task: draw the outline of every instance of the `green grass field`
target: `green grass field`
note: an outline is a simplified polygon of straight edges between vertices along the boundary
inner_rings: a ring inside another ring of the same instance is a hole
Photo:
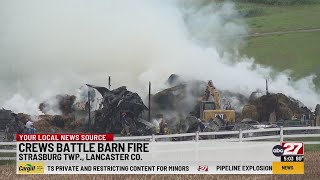
[[[311,74],[316,74],[319,76],[315,81],[320,89],[320,31],[318,32],[291,33],[280,35],[274,35],[249,38],[247,45],[242,52],[247,55],[255,58],[258,63],[271,66],[276,70],[281,71],[289,69],[293,71],[293,77],[296,78],[307,76]],[[284,31],[291,31],[307,29],[320,29],[320,0],[313,0],[314,3],[310,4],[280,5],[268,5],[260,3],[246,3],[235,1],[237,6],[241,13],[245,15],[248,26],[249,25],[251,33],[277,32]],[[306,151],[320,150],[320,145],[305,145]],[[320,141],[320,138],[303,138],[301,139],[294,139],[298,141],[312,141],[316,140]]]
[[[257,63],[270,66],[279,71],[283,71],[289,69],[293,70],[293,77],[298,78],[313,74],[320,75],[320,31],[318,32],[300,32],[277,35],[272,35],[256,37],[250,37],[247,42],[247,46],[242,51],[242,53],[255,58]],[[292,5],[280,6],[260,4],[250,3],[237,3],[238,8],[243,14],[247,14],[246,20],[252,33],[274,32],[285,31],[292,31],[306,29],[320,28],[320,1],[317,1],[318,3],[307,5]],[[314,80],[320,90],[320,77]]]
[[[260,4],[250,3],[239,3],[238,6],[241,12],[256,12],[251,15],[249,13],[248,15],[247,21],[252,33],[261,32],[285,31],[294,30],[305,29],[320,28],[320,23],[319,19],[320,13],[320,0],[319,3],[307,5],[276,6]]]
[[[258,62],[265,65],[273,65],[277,70],[281,70],[290,69],[294,71],[297,76],[303,76],[308,75],[312,73],[320,73],[320,50],[319,52],[320,44],[320,32],[309,32],[305,33],[293,33],[281,35],[266,36],[251,38],[248,43],[248,47],[243,51],[249,55],[255,57]]]
[[[320,137],[309,137],[305,138],[285,138],[284,141],[289,142],[303,142],[316,141],[320,141]],[[304,145],[305,149],[305,152],[314,151],[320,151],[320,144],[306,144]]]
[[[305,145],[305,150],[306,152],[313,151],[320,151],[320,144],[314,145],[312,145],[308,144],[310,145]]]

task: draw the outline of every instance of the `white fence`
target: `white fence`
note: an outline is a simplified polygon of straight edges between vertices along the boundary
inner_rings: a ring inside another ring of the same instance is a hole
[[[184,138],[188,137],[190,141],[191,140],[198,141],[203,141],[202,137],[209,136],[234,136],[230,138],[223,137],[225,138],[213,139],[205,139],[210,141],[237,142],[253,141],[262,140],[270,140],[282,142],[286,138],[302,138],[315,137],[319,137],[319,141],[308,141],[303,143],[308,144],[320,144],[320,127],[281,127],[279,128],[260,129],[248,130],[231,131],[213,132],[201,132],[178,134],[161,135],[139,136],[118,137],[114,137],[114,141],[148,141],[167,140],[171,141],[173,137],[174,138]],[[11,146],[11,148],[6,147],[5,149],[0,149],[0,153],[12,153],[16,152],[15,147],[17,142],[0,142],[0,146]],[[17,157],[0,157],[0,160],[15,160]],[[271,133],[271,135],[265,135],[259,136],[259,133],[264,133],[267,132]],[[299,133],[290,133],[290,131],[299,131]]]
[[[284,138],[296,138],[315,137],[319,137],[319,141],[320,139],[320,127],[281,127],[279,128],[260,129],[248,130],[231,131],[211,132],[200,132],[190,133],[178,134],[160,135],[140,136],[118,137],[113,138],[116,141],[129,141],[133,140],[137,141],[141,140],[146,141],[157,141],[157,139],[163,139],[191,137],[196,141],[201,141],[201,137],[206,136],[223,136],[232,135],[237,137],[233,138],[213,139],[219,141],[228,141],[241,142],[245,141],[264,140],[276,139],[282,142]],[[276,134],[276,135],[259,136],[255,136],[254,133],[259,134],[257,133],[270,132]],[[288,133],[291,131],[301,131],[298,133]],[[304,133],[300,133],[303,131],[305,131]],[[315,132],[317,133],[310,133]]]

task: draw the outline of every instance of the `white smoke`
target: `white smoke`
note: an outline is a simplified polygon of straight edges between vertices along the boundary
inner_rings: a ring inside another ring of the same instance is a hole
[[[44,106],[42,110],[40,111],[44,114],[49,115],[62,115],[62,113],[59,107],[59,99],[56,97],[49,97],[43,102],[44,104]]]
[[[96,91],[94,89],[84,85],[85,86],[81,86],[78,90],[77,88],[76,99],[76,101],[82,103],[86,103],[88,100],[88,93],[90,90],[90,100],[91,102],[95,102],[97,97],[96,96]]]
[[[85,109],[85,105],[88,101],[88,93],[90,90],[90,99],[91,105],[90,103],[91,109],[92,111],[97,110],[100,106],[101,101],[102,103],[102,96],[98,93],[92,88],[89,87],[85,85],[83,86],[81,86],[78,90],[77,88],[76,96],[76,100],[74,105],[76,109],[80,109],[84,110]]]
[[[137,92],[143,97],[147,92],[148,81],[152,82],[153,93],[162,88],[164,83],[171,73],[181,74],[187,77],[205,80],[212,79],[217,88],[244,93],[249,96],[251,92],[257,89],[264,89],[265,83],[264,79],[269,78],[272,73],[272,69],[258,66],[253,68],[254,63],[252,59],[239,56],[236,51],[242,45],[243,41],[239,36],[246,34],[247,28],[243,20],[238,14],[232,3],[217,4],[210,1],[177,1],[123,0],[113,1],[57,0],[53,1],[45,0],[2,0],[0,4],[0,55],[1,59],[0,74],[0,84],[1,90],[0,103],[4,108],[11,109],[17,112],[23,112],[35,114],[39,113],[38,105],[46,97],[62,93],[74,93],[75,89],[86,83],[107,86],[107,76],[112,75],[112,88],[124,85]],[[273,78],[269,88],[272,92],[282,92],[300,100],[308,106],[313,107],[320,101],[320,97],[315,91],[312,82],[312,76],[294,82],[290,81],[288,74],[282,73]]]
[[[26,99],[19,94],[15,94],[7,101],[3,104],[3,108],[4,106],[5,108],[13,111],[14,112],[27,112],[31,114],[36,114],[34,115],[42,114],[40,110],[38,108],[34,108],[39,106],[39,103],[35,101],[32,99]]]

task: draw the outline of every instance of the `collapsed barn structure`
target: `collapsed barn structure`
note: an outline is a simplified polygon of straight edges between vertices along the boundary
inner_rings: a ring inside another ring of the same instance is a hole
[[[93,129],[97,132],[105,132],[120,133],[122,129],[121,118],[121,113],[126,113],[127,119],[130,125],[131,130],[131,134],[136,135],[150,134],[152,131],[153,125],[149,122],[143,119],[142,120],[143,115],[148,109],[143,102],[140,96],[136,93],[127,90],[126,86],[123,86],[113,90],[110,90],[104,87],[96,86],[91,85],[87,84],[88,86],[93,88],[97,90],[101,94],[103,98],[101,104],[101,108],[95,111],[94,112],[94,117],[93,115],[94,123]]]
[[[185,133],[199,131],[209,132],[223,130],[253,129],[251,122],[270,124],[288,126],[285,122],[292,120],[298,122],[312,122],[304,125],[320,125],[320,105],[317,105],[314,112],[307,108],[299,101],[280,93],[276,94],[266,94],[254,92],[249,98],[241,94],[227,91],[220,91],[221,103],[226,100],[232,102],[232,108],[236,113],[235,122],[233,123],[227,121],[219,116],[213,116],[205,121],[200,117],[203,112],[201,104],[207,88],[207,82],[195,80],[185,81],[177,75],[171,75],[167,82],[168,88],[161,91],[150,96],[150,102],[151,106],[150,113],[151,118],[149,122],[148,113],[149,109],[138,94],[127,90],[126,85],[112,90],[104,87],[87,84],[86,85],[93,94],[93,89],[100,93],[103,98],[99,101],[93,101],[94,95],[86,100],[78,101],[77,96],[71,95],[57,95],[54,99],[60,114],[50,114],[51,102],[45,101],[39,105],[39,109],[45,114],[34,118],[29,115],[21,114],[15,114],[7,110],[0,110],[1,129],[6,129],[5,125],[10,125],[15,132],[23,132],[24,124],[28,119],[35,121],[35,126],[38,132],[46,133],[77,132],[111,133],[120,134],[123,128],[121,120],[121,114],[126,113],[130,128],[131,135],[145,135],[158,133],[159,124],[164,122],[170,133]],[[93,108],[93,102],[99,104],[94,104],[97,108]],[[206,111],[214,111],[215,109]]]

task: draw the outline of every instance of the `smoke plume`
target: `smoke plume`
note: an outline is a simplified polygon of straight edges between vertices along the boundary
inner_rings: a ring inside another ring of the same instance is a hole
[[[260,89],[264,89],[266,77],[271,79],[269,90],[275,92],[282,92],[298,99],[310,107],[314,107],[316,103],[320,102],[320,97],[315,91],[311,76],[293,82],[287,73],[280,73],[274,77],[269,76],[274,72],[269,68],[256,65],[253,59],[241,56],[236,52],[245,43],[240,37],[248,33],[248,28],[232,3],[215,3],[215,1],[198,1],[194,0],[180,1],[120,0],[116,1],[108,0],[104,1],[66,0],[31,0],[27,1],[11,0],[2,0],[0,4],[0,55],[1,59],[0,74],[0,106],[19,112],[39,114],[38,105],[42,100],[59,93],[73,93],[82,85],[86,83],[107,86],[107,76],[112,76],[112,88],[125,85],[131,90],[138,92],[142,96],[147,93],[148,80],[152,82],[153,93],[163,88],[165,80],[173,73],[180,74],[191,79],[212,80],[217,88],[245,94],[249,96],[251,92]]]

